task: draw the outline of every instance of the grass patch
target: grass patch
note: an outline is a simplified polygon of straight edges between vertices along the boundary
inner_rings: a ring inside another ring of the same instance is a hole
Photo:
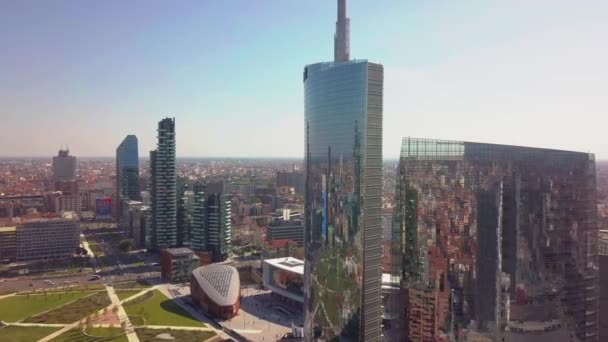
[[[84,335],[81,329],[78,328],[70,330],[51,340],[53,342],[124,342],[128,341],[128,340],[124,332],[121,328],[87,328],[86,333],[96,337],[92,337]]]
[[[169,334],[174,337],[174,341],[184,341],[201,342],[206,340],[216,335],[213,331],[199,331],[167,329],[157,329],[137,328],[136,332],[140,342],[154,342],[163,341],[154,337],[164,333]]]
[[[146,281],[142,280],[139,280],[135,281],[131,281],[118,283],[114,283],[113,286],[116,289],[146,289],[152,287],[152,285],[148,284]]]
[[[13,326],[9,326],[4,328],[0,328],[0,341],[23,342],[27,342],[36,341],[47,336],[60,329],[56,327],[29,327]]]
[[[143,290],[118,290],[116,291],[115,291],[117,296],[121,301],[134,295],[142,291]]]
[[[37,294],[41,294],[45,292],[49,294],[57,293],[72,292],[77,292],[96,291],[105,290],[105,286],[102,284],[87,284],[83,285],[79,285],[67,287],[55,288],[28,290],[18,293],[21,294],[31,294],[35,293]]]
[[[123,306],[128,315],[139,316],[143,317],[148,325],[190,326],[198,327],[205,326],[172,300],[167,297],[158,290],[150,291],[152,296],[144,300],[139,300],[140,296],[131,302],[126,302]]]
[[[77,301],[39,315],[26,319],[25,322],[32,323],[62,323],[67,324],[75,322],[111,304],[111,302],[106,291],[101,291],[87,297],[82,298]]]
[[[0,300],[0,320],[11,322],[16,322],[28,317],[35,315],[44,311],[52,309],[64,304],[77,300],[89,294],[86,292],[75,292],[73,293],[67,293],[40,295],[18,295],[6,298]]]

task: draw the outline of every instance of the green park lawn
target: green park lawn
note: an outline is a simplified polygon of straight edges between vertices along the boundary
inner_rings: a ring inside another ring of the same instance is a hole
[[[142,290],[115,290],[117,297],[121,300],[123,300],[132,296],[142,291]]]
[[[40,295],[18,295],[1,299],[0,300],[0,320],[11,322],[16,322],[45,311],[50,310],[64,304],[77,300],[91,294],[86,292],[74,292],[72,293],[67,293]]]
[[[85,336],[80,328],[76,328],[70,330],[51,340],[53,342],[101,342],[99,341],[108,342],[127,342],[128,340],[124,331],[120,328],[87,328],[86,333],[95,337]]]
[[[175,339],[172,341],[177,341],[200,342],[205,341],[210,338],[216,335],[213,331],[197,331],[187,330],[165,329],[157,329],[137,328],[136,332],[140,342],[158,342],[163,340],[157,339],[154,337],[164,333],[170,334]]]
[[[27,342],[36,341],[46,336],[47,336],[60,329],[56,327],[31,327],[11,326],[7,326],[9,327],[0,328],[0,342]]]
[[[152,285],[148,284],[146,281],[142,280],[138,280],[136,281],[130,281],[118,283],[114,283],[113,286],[116,290],[125,289],[146,289],[152,287]]]
[[[82,285],[72,285],[60,288],[52,289],[43,289],[27,290],[19,292],[19,294],[26,294],[30,293],[30,294],[34,293],[39,294],[46,292],[49,294],[53,294],[55,292],[66,292],[89,291],[91,295],[92,291],[96,292],[100,290],[105,290],[105,286],[102,284],[88,284],[86,283]]]
[[[31,323],[62,323],[67,324],[75,322],[111,304],[111,302],[106,291],[100,291],[71,303],[47,312],[27,319],[24,322]]]
[[[167,297],[158,290],[153,290],[149,296],[145,294],[133,300],[123,304],[123,306],[129,316],[136,316],[143,317],[146,325],[184,326],[190,326],[199,327],[204,325],[188,313],[172,300]],[[133,324],[136,324],[142,320],[134,320]]]

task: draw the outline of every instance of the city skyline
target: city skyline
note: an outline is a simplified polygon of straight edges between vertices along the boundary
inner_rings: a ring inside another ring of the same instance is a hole
[[[313,1],[291,4],[274,0],[252,4],[245,2],[184,2],[177,7],[155,2],[125,4],[113,1],[87,6],[70,1],[41,4],[35,9],[22,2],[0,3],[0,32],[20,32],[16,35],[0,35],[0,41],[9,52],[0,57],[0,101],[4,104],[0,112],[4,124],[10,127],[0,138],[0,156],[10,157],[51,156],[60,147],[68,144],[76,157],[110,157],[121,138],[130,133],[140,137],[140,154],[154,148],[154,123],[164,116],[174,116],[179,123],[177,155],[184,157],[284,157],[303,158],[302,91],[298,80],[303,65],[313,60],[330,60],[332,40],[320,39],[334,34],[335,9],[333,1]],[[594,152],[599,160],[608,159],[608,147],[601,141],[607,107],[602,99],[601,86],[608,78],[603,64],[608,50],[600,44],[608,5],[600,2],[584,8],[573,8],[563,1],[512,2],[507,5],[494,2],[463,4],[406,4],[396,1],[384,1],[382,6],[352,0],[348,12],[358,20],[352,25],[351,57],[383,61],[385,68],[384,158],[397,159],[402,135],[451,139]],[[267,62],[270,74],[258,67]],[[272,92],[272,103],[261,94]],[[63,127],[60,135],[48,127]],[[223,139],[227,134],[238,138]]]

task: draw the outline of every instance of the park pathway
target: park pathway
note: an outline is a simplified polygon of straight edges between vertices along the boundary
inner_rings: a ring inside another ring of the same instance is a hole
[[[9,294],[0,296],[0,299],[8,298],[9,297],[17,295],[15,294],[17,293],[13,293]]]
[[[37,341],[40,342],[45,342],[49,341],[74,328],[78,327],[80,320],[76,322],[73,322],[75,323],[65,325],[62,329],[60,329],[53,333]]]
[[[115,305],[118,309],[118,316],[120,320],[122,325],[123,321],[125,324],[125,331],[129,342],[139,342],[139,339],[132,324],[129,319],[128,316],[121,303],[121,301],[116,294],[114,288],[110,286],[106,286],[107,291],[113,305]]]
[[[9,323],[10,326],[14,326],[31,327],[64,327],[68,324],[57,324],[37,323]]]
[[[126,334],[129,342],[140,342],[131,324],[128,320],[128,318],[113,288],[106,286],[106,290],[110,299],[112,303],[109,307],[115,305],[119,308],[118,314],[121,319],[121,323],[123,321],[121,315],[124,315],[125,321],[129,323],[127,323],[127,329]],[[70,330],[78,327],[81,322],[85,317],[71,324],[67,324],[62,328],[55,332],[37,341],[39,342],[47,342],[61,335]],[[107,307],[98,311],[99,314],[103,314],[104,310],[108,308]]]
[[[157,329],[167,329],[178,330],[199,331],[210,331],[217,332],[215,328],[209,327],[197,327],[177,326],[172,326],[152,325],[143,325],[145,326],[141,326],[142,328]]]

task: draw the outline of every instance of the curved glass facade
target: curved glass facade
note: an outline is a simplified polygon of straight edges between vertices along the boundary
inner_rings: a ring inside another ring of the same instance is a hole
[[[595,166],[593,154],[499,145],[406,138],[403,142],[398,175],[393,233],[393,275],[401,279],[405,291],[399,315],[404,323],[399,340],[425,341],[438,339],[453,341],[485,340],[500,341],[598,341],[598,300],[596,246],[597,240]]]
[[[360,61],[312,64],[306,67],[304,73],[306,142],[306,179],[305,238],[306,257],[305,268],[305,333],[308,341],[318,336],[329,341],[334,339],[376,341],[381,339],[381,284],[382,230],[381,226],[382,156],[382,101],[383,69],[381,65]]]

